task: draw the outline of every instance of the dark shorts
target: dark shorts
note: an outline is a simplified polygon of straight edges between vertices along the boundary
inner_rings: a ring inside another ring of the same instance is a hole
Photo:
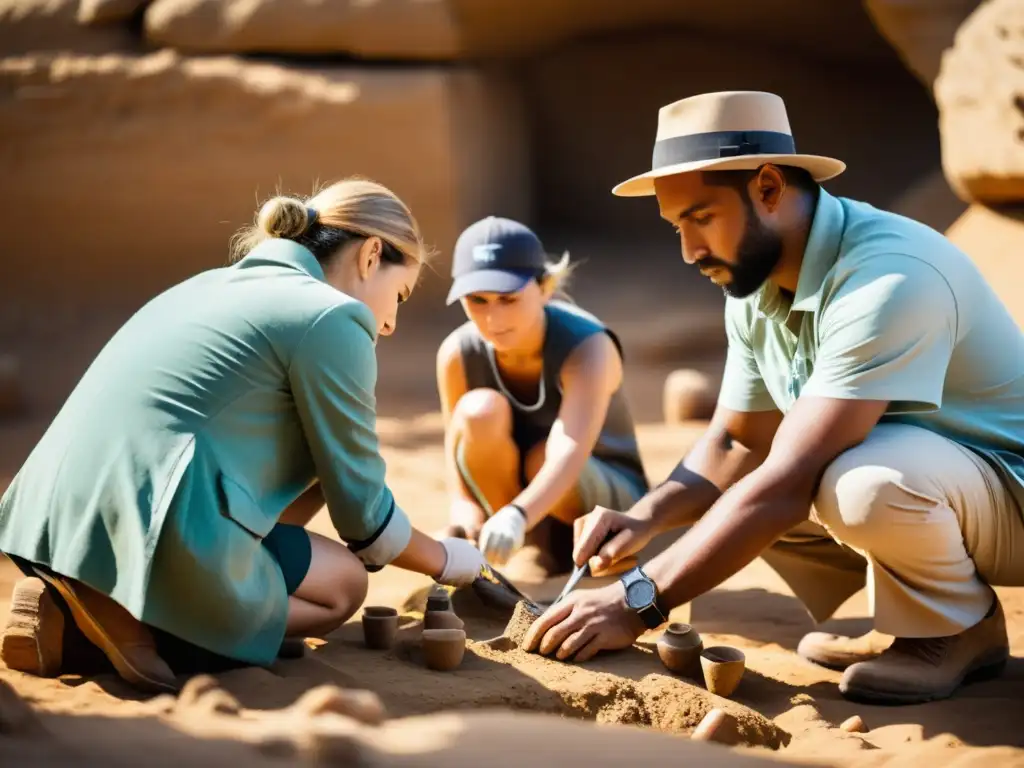
[[[294,594],[305,578],[311,565],[312,549],[310,537],[304,527],[278,523],[263,540],[263,545],[277,561],[281,569],[288,594]]]

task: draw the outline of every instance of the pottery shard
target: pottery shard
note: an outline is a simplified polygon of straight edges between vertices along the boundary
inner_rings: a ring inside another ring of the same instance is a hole
[[[76,17],[80,0],[0,0],[0,50],[3,56],[12,56],[32,52],[53,51],[87,53],[134,50],[139,46],[127,28],[92,29],[81,26]]]
[[[951,186],[965,200],[994,204],[1024,201],[1024,4],[1017,0],[988,0],[969,16],[957,33],[953,47],[945,53],[934,89],[939,109],[943,168]]]
[[[958,27],[978,5],[979,0],[865,0],[865,7],[869,16],[882,35],[895,49],[906,66],[930,91],[938,73],[943,52],[952,45]]]
[[[11,96],[0,101],[0,153],[6,189],[18,189],[0,209],[0,306],[14,318],[38,315],[38,301],[62,302],[71,288],[93,301],[141,302],[172,283],[227,261],[230,234],[252,221],[257,202],[280,190],[309,195],[315,185],[357,173],[388,185],[412,208],[427,241],[440,253],[412,305],[448,288],[445,260],[463,227],[496,209],[518,219],[528,214],[528,163],[515,89],[502,77],[470,69],[311,67],[245,61],[232,57],[185,58],[169,50],[143,56],[65,57],[40,56],[0,60],[0,89]],[[143,242],[147,257],[140,263],[138,253]]]
[[[77,17],[79,22],[83,24],[101,24],[128,20],[148,4],[149,0],[80,0]]]
[[[301,4],[291,0],[154,0],[146,15],[146,33],[151,41],[183,50],[211,52],[347,53],[359,56],[412,60],[448,60],[525,54],[588,35],[660,25],[683,24],[702,32],[733,34],[768,32],[780,44],[863,60],[875,59],[884,48],[857,2],[807,4],[806,0],[786,0],[752,5],[746,0],[724,0],[710,4],[701,0],[429,0],[308,0]]]

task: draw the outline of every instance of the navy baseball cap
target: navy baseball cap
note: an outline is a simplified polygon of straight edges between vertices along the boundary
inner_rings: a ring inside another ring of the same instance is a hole
[[[520,290],[543,273],[547,265],[547,257],[541,242],[534,232],[521,223],[505,218],[490,216],[471,225],[459,236],[454,249],[452,272],[453,283],[447,298],[448,305],[470,294],[483,292],[512,293]]]

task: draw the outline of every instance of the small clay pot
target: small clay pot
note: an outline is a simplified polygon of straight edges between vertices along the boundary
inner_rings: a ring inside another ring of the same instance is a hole
[[[696,677],[700,668],[699,660],[703,645],[700,635],[691,625],[680,623],[670,623],[657,643],[657,652],[664,666],[673,673]]]
[[[460,630],[464,630],[464,622],[451,610],[445,611],[427,611],[424,617],[424,630],[453,629]]]
[[[426,612],[440,612],[452,610],[450,595],[446,592],[440,593],[432,593],[428,596],[426,606]]]
[[[706,687],[708,691],[719,696],[728,697],[735,691],[743,676],[745,669],[745,656],[741,650],[727,646],[714,646],[704,650],[700,656],[701,665]]]
[[[455,629],[435,629],[422,631],[422,649],[425,661],[427,667],[437,671],[448,671],[454,669],[460,665],[464,655],[466,640],[466,635],[463,630]]]
[[[363,609],[362,623],[365,643],[368,648],[380,650],[390,649],[394,644],[396,638],[398,626],[398,613],[396,609],[384,606],[370,606]]]

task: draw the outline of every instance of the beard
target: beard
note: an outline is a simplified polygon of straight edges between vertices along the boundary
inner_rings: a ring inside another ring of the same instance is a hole
[[[735,264],[730,264],[712,256],[700,261],[701,266],[721,266],[729,271],[731,278],[730,282],[722,287],[723,293],[734,298],[744,298],[755,292],[766,282],[782,256],[782,238],[763,223],[748,202],[747,211],[747,220],[743,236],[737,249]]]

